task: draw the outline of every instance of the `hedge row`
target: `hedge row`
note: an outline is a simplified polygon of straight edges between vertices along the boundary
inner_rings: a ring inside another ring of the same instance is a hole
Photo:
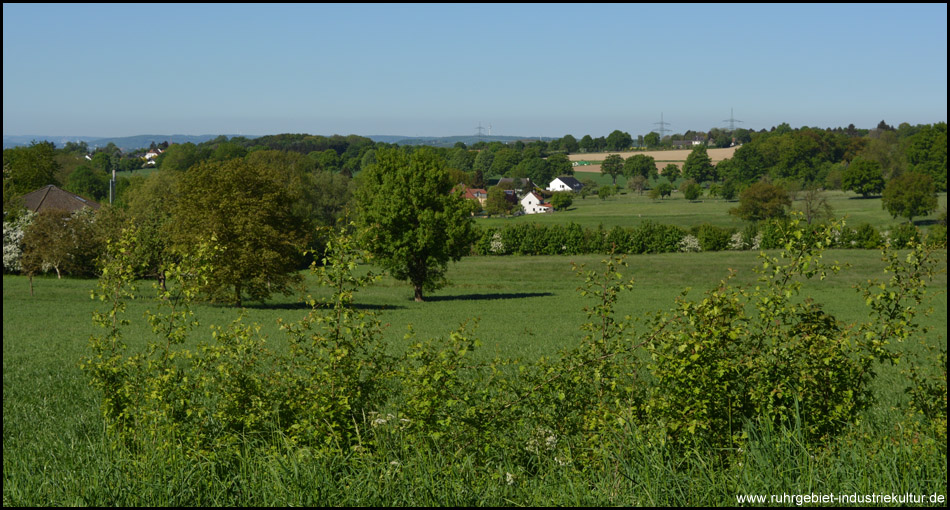
[[[774,220],[740,229],[719,227],[709,224],[702,224],[688,229],[673,225],[665,225],[648,221],[634,228],[616,226],[607,231],[602,225],[595,229],[584,228],[573,222],[567,225],[543,225],[527,223],[481,229],[472,251],[478,255],[567,255],[615,252],[629,254],[707,251],[775,249],[780,247],[781,233],[786,224],[784,220]],[[877,249],[887,241],[895,248],[905,248],[912,239],[924,240],[933,245],[946,246],[946,225],[934,225],[925,233],[912,224],[906,223],[892,229],[880,231],[866,222],[854,228],[845,227],[836,238],[834,248]]]

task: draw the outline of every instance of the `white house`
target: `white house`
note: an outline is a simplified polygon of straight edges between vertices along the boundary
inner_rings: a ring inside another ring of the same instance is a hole
[[[561,176],[552,180],[547,189],[549,191],[568,191],[579,192],[583,188],[583,184],[573,177],[569,176]]]
[[[160,149],[151,149],[145,154],[144,158],[149,165],[155,165],[155,160],[163,151]]]
[[[520,203],[526,214],[549,213],[553,211],[553,206],[549,203],[545,203],[540,195],[534,192],[530,192],[522,198]]]

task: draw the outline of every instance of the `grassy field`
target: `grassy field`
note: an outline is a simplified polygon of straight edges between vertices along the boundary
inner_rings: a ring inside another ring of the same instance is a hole
[[[323,464],[302,464],[258,473],[256,463],[239,475],[251,492],[236,495],[210,482],[199,466],[183,463],[176,472],[148,472],[144,479],[136,479],[105,445],[97,397],[76,366],[95,330],[90,317],[97,304],[89,299],[94,280],[36,278],[32,298],[26,277],[3,276],[4,505],[197,504],[506,504],[699,504],[729,504],[728,493],[768,489],[769,479],[742,472],[732,473],[729,483],[716,479],[703,481],[711,472],[691,473],[655,471],[636,471],[657,478],[624,488],[617,497],[617,486],[568,475],[526,481],[515,489],[504,485],[471,496],[463,465],[440,477],[447,460],[428,450],[417,454],[418,469],[385,488],[389,466],[355,466],[343,459],[338,470]],[[430,295],[427,303],[414,303],[410,286],[387,278],[356,295],[356,307],[378,312],[393,353],[404,351],[406,326],[412,324],[419,339],[445,335],[463,321],[479,319],[478,335],[483,343],[479,356],[520,357],[530,361],[572,346],[584,335],[579,329],[586,317],[581,308],[588,302],[575,291],[582,281],[571,271],[571,261],[596,269],[603,256],[508,257],[469,257],[449,268],[450,286]],[[616,310],[639,318],[654,310],[669,308],[682,289],[691,286],[694,299],[725,276],[730,268],[738,271],[738,281],[753,282],[757,255],[748,251],[715,253],[643,255],[628,258],[629,272],[636,280],[634,291],[622,295]],[[853,265],[849,271],[821,282],[807,282],[803,295],[826,304],[828,311],[849,322],[866,319],[865,303],[851,287],[870,278],[881,278],[881,265],[877,251],[830,251],[825,257]],[[824,479],[809,481],[773,472],[778,489],[823,492],[848,489],[873,492],[899,490],[908,474],[860,474],[854,460],[836,458],[832,472],[799,473]],[[283,344],[275,319],[297,320],[307,312],[297,299],[286,297],[246,308],[246,322],[259,322],[276,350]],[[934,314],[924,321],[934,329],[923,341],[946,348],[946,251],[939,253],[943,272],[932,285]],[[155,305],[145,291],[142,298],[129,303],[129,342],[142,347],[149,333],[141,314]],[[881,414],[902,397],[898,371],[887,369],[877,381],[883,397],[873,413]],[[195,310],[202,323],[196,335],[203,338],[209,324],[226,324],[238,314],[237,309],[201,304]],[[933,491],[946,493],[945,461],[941,479],[914,480],[913,488],[930,483]],[[861,488],[861,484],[876,483],[881,475],[896,485]],[[642,461],[630,453],[628,471],[643,469]],[[322,292],[308,275],[308,291],[319,297]],[[773,464],[783,459],[765,456],[760,462]]]
[[[729,209],[739,206],[738,202],[706,197],[699,201],[688,201],[676,190],[672,196],[665,199],[655,200],[628,190],[622,194],[602,200],[594,195],[583,199],[576,196],[570,209],[549,214],[526,215],[512,218],[478,218],[478,224],[482,226],[500,227],[509,224],[528,222],[543,224],[566,224],[573,222],[587,228],[595,228],[601,223],[608,230],[614,226],[634,227],[648,220],[663,224],[672,224],[688,228],[706,222],[722,227],[744,228],[745,224],[741,219],[728,213]],[[882,208],[880,197],[864,199],[850,192],[828,191],[826,195],[836,217],[846,217],[851,227],[867,222],[881,229],[886,229],[907,221],[902,218],[894,219]],[[946,193],[939,193],[938,198],[938,211],[926,217],[914,219],[917,224],[925,224],[936,219],[940,211],[946,208]],[[591,174],[599,184],[610,184],[612,178],[599,174]],[[625,186],[624,176],[617,179],[618,185]],[[792,210],[800,210],[801,204],[795,201]]]

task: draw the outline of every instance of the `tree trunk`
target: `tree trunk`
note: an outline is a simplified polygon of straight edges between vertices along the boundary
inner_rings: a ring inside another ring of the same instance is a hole
[[[415,292],[415,302],[424,302],[422,285],[416,285],[414,286]]]

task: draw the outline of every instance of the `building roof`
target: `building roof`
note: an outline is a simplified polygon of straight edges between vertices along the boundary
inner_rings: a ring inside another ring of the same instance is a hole
[[[559,180],[566,185],[574,189],[578,189],[583,188],[583,184],[574,177],[570,176],[560,176],[554,179]]]
[[[54,185],[48,185],[35,191],[23,195],[24,205],[30,210],[37,213],[48,209],[58,209],[73,212],[77,211],[85,207],[89,207],[93,209],[98,209],[102,206],[94,201],[61,189]]]

